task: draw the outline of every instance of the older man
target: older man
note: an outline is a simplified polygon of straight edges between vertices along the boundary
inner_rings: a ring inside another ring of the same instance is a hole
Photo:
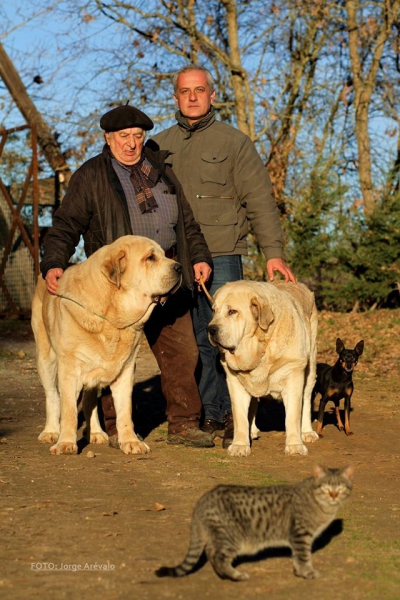
[[[168,257],[177,259],[183,267],[183,287],[162,306],[157,306],[145,327],[145,333],[161,371],[162,389],[167,402],[168,442],[201,447],[213,447],[212,435],[199,429],[201,402],[194,374],[198,359],[198,352],[190,314],[191,295],[194,285],[202,277],[207,280],[211,272],[212,260],[203,236],[173,172],[165,163],[166,152],[155,152],[144,148],[145,132],[153,128],[153,122],[146,114],[134,107],[126,105],[108,111],[100,120],[100,126],[105,132],[105,144],[102,153],[84,163],[72,176],[65,198],[54,216],[53,225],[46,236],[41,270],[50,293],[56,293],[58,281],[83,235],[86,255],[90,255],[99,248],[126,234],[142,235],[155,240],[161,245]],[[107,432],[113,445],[117,445],[117,432],[115,428],[115,414],[111,395],[103,394],[103,403]]]
[[[213,104],[216,94],[211,73],[206,69],[197,65],[188,65],[176,73],[174,79],[174,98],[178,108],[176,115],[177,124],[158,134],[149,143],[151,147],[171,151],[169,159],[204,235],[213,257],[214,267],[210,288],[211,295],[226,282],[243,278],[241,257],[247,254],[247,235],[249,223],[265,256],[267,273],[272,281],[275,271],[281,272],[286,281],[295,281],[295,277],[283,258],[283,237],[270,179],[264,165],[251,140],[240,131],[217,120]],[[218,351],[209,344],[207,333],[207,326],[212,317],[211,307],[204,295],[199,295],[194,313],[194,322],[202,365],[199,387],[205,413],[204,431],[223,436],[223,447],[227,449],[233,438],[233,421],[229,395],[224,376],[219,364]]]

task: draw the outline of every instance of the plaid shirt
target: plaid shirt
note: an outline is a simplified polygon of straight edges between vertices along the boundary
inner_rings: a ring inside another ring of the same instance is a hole
[[[147,237],[156,241],[165,250],[176,244],[176,237],[175,228],[177,223],[178,215],[177,199],[176,194],[172,194],[168,193],[168,186],[160,179],[152,191],[158,206],[151,211],[142,214],[136,198],[130,176],[130,169],[119,162],[115,158],[111,158],[112,165],[120,181],[124,191],[128,205],[131,224],[133,234]],[[145,163],[150,164],[145,158]]]

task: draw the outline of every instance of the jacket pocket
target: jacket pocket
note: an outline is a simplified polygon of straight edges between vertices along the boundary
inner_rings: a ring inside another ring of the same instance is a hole
[[[238,237],[238,214],[235,206],[233,202],[216,196],[211,199],[203,199],[197,207],[196,216],[209,248],[212,253],[224,252],[232,252],[235,248]]]
[[[210,182],[225,185],[227,178],[227,163],[228,153],[226,149],[223,148],[217,151],[203,151],[201,154],[201,166],[200,170],[201,182],[204,183]]]

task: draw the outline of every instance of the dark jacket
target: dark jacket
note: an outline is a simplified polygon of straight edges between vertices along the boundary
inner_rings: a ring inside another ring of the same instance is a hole
[[[40,266],[44,278],[49,269],[57,267],[65,269],[79,242],[81,234],[83,236],[85,253],[88,257],[101,247],[114,241],[124,235],[132,234],[128,206],[122,186],[111,164],[111,158],[106,145],[102,153],[87,161],[75,172],[70,181],[67,192],[60,207],[54,215],[52,227],[47,234],[44,245],[44,256]],[[193,289],[193,265],[200,262],[205,262],[212,266],[212,258],[199,226],[195,220],[191,208],[184,195],[180,184],[165,161],[168,152],[155,152],[146,148],[144,152],[147,159],[160,173],[166,184],[175,186],[178,200],[178,218],[176,229],[178,260],[183,268],[183,286]]]

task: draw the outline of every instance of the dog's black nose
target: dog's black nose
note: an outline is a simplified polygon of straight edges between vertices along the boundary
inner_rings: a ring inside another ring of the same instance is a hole
[[[209,325],[208,328],[208,332],[211,337],[215,337],[217,335],[218,331],[218,326],[216,325]]]
[[[174,270],[180,275],[182,272],[182,265],[179,263],[175,263],[174,266]]]

